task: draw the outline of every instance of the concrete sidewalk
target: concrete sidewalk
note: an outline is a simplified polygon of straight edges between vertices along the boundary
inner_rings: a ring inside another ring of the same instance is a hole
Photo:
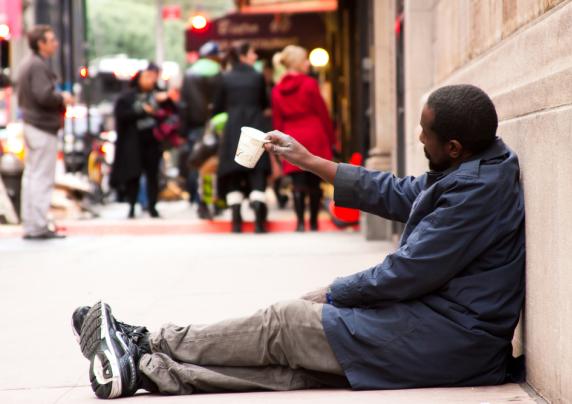
[[[80,236],[48,242],[26,242],[17,237],[3,238],[0,244],[0,302],[4,330],[0,335],[0,404],[76,404],[96,402],[88,383],[88,362],[82,357],[70,329],[70,315],[76,306],[93,303],[101,297],[111,304],[115,315],[121,320],[155,329],[168,320],[179,324],[212,322],[233,316],[247,315],[259,308],[280,300],[292,298],[329,283],[333,278],[362,270],[380,261],[393,246],[382,242],[367,242],[357,233],[340,232],[336,233],[284,233],[263,235],[243,234],[133,236]],[[170,397],[143,395],[130,400],[141,404],[154,402],[167,403],[189,402],[204,403],[346,403],[351,401],[365,403],[533,403],[533,399],[517,384],[485,388],[443,389],[361,392],[323,390],[276,393],[251,393]]]
[[[224,403],[233,404],[276,404],[289,403],[320,404],[347,404],[352,402],[358,404],[469,404],[501,404],[534,403],[531,397],[518,385],[506,385],[501,386],[470,388],[423,389],[384,391],[369,391],[357,392],[345,390],[317,390],[285,392],[233,393],[219,394],[208,394],[189,396],[162,396],[139,393],[135,397],[122,399],[135,404],[164,404],[177,403],[212,404]],[[45,403],[93,403],[98,402],[90,388],[81,386],[75,387],[36,389],[32,390],[0,392],[1,403],[12,404]]]

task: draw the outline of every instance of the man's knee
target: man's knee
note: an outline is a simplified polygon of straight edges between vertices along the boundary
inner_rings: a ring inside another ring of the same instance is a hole
[[[307,323],[309,321],[321,321],[321,305],[301,299],[294,299],[292,300],[288,300],[275,303],[268,307],[267,311],[272,318],[280,323],[289,324]]]

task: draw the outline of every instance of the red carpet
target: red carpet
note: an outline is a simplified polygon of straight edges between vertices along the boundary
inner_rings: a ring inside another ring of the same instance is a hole
[[[98,235],[131,235],[135,236],[158,235],[210,234],[230,233],[231,226],[230,221],[223,221],[219,220],[209,221],[176,221],[141,219],[139,220],[119,221],[115,222],[77,221],[61,222],[60,225],[66,229],[65,233],[71,236],[76,235],[87,235],[91,236]],[[269,233],[283,233],[294,232],[296,225],[295,219],[284,221],[269,221],[268,228]],[[325,218],[319,220],[319,232],[325,232],[346,231],[337,227],[329,219]],[[0,237],[13,237],[22,235],[20,227],[10,226],[0,233]],[[243,233],[253,233],[255,225],[251,222],[244,222]],[[357,226],[350,229],[358,230]]]

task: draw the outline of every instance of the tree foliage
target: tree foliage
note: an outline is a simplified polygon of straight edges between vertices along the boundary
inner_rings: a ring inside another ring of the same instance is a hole
[[[113,55],[122,53],[134,58],[155,59],[155,42],[156,8],[152,1],[123,0],[88,0],[88,38],[90,59],[108,55]],[[184,41],[184,25],[182,21],[169,20],[164,22],[164,38],[165,60],[175,61],[183,65],[185,60]]]

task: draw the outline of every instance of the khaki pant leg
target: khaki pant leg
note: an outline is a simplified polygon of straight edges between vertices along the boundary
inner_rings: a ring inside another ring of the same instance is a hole
[[[202,366],[247,367],[281,366],[293,369],[303,369],[343,376],[343,372],[333,353],[325,335],[322,324],[322,311],[323,305],[302,300],[293,300],[274,304],[248,317],[222,321],[211,325],[179,327],[171,324],[163,327],[159,332],[152,335],[150,339],[152,351],[165,354],[175,361]]]
[[[27,124],[24,124],[24,134],[26,145],[26,159],[22,182],[22,219],[25,234],[34,235],[44,232],[48,224],[48,213],[50,206],[55,177],[55,169],[57,158],[57,137],[54,135]]]
[[[309,371],[302,369],[292,369],[281,366],[251,367],[230,367],[212,366],[208,367],[176,362],[165,354],[159,353],[144,355],[139,364],[140,370],[158,386],[160,392],[164,394],[177,394],[237,392],[264,390],[280,391],[319,388],[348,388],[349,384],[344,376]]]

